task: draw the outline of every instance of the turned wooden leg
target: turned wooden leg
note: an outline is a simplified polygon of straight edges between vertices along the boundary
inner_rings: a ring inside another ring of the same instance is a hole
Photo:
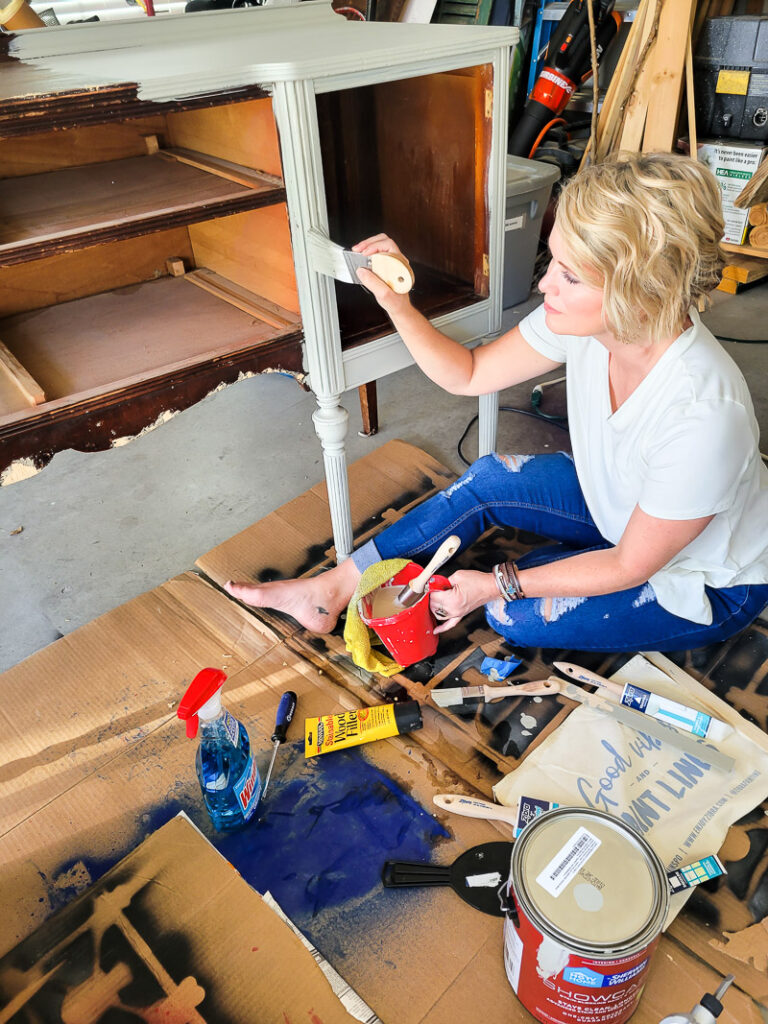
[[[322,446],[334,542],[338,562],[343,561],[352,553],[353,539],[351,513],[344,441],[347,432],[348,414],[339,403],[340,395],[317,396],[318,407],[313,415],[314,426]]]
[[[377,385],[375,380],[360,386],[358,390],[361,410],[363,427],[360,432],[361,436],[372,436],[378,432],[378,425]]]

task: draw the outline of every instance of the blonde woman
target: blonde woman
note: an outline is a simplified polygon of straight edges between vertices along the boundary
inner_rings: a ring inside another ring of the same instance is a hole
[[[457,482],[389,527],[340,565],[313,580],[226,585],[231,594],[252,605],[281,608],[311,630],[330,631],[353,593],[361,572],[375,560],[401,556],[424,560],[449,534],[459,534],[465,547],[492,525],[519,527],[556,540],[513,564],[488,565],[488,572],[458,570],[451,578],[452,588],[429,598],[443,631],[483,604],[489,624],[512,644],[601,651],[686,649],[720,641],[747,625],[768,602],[768,475],[758,451],[758,431],[748,390],[737,367],[700,320],[695,305],[720,281],[723,226],[718,188],[708,169],[687,158],[655,154],[622,156],[580,172],[562,191],[550,240],[551,263],[539,286],[545,301],[518,326],[485,347],[468,350],[441,334],[409,303],[364,269],[358,275],[388,315],[423,372],[451,394],[478,395],[509,387],[567,364],[568,415],[573,455],[488,455],[471,466]],[[359,252],[398,251],[392,240],[381,234],[355,246]]]

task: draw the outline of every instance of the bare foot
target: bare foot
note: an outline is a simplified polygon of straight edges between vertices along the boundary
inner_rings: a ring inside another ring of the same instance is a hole
[[[302,626],[315,633],[328,633],[333,630],[340,614],[347,607],[361,575],[350,558],[346,561],[315,577],[271,582],[258,584],[230,581],[224,584],[224,590],[238,600],[252,607],[270,608],[286,613],[298,621]]]

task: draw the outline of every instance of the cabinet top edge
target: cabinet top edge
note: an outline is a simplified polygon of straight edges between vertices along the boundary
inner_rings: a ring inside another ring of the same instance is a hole
[[[136,84],[136,97],[145,102],[168,102],[257,85],[266,90],[278,82],[334,78],[364,69],[368,72],[384,71],[389,79],[396,67],[423,60],[426,69],[437,62],[465,54],[488,53],[489,49],[506,48],[518,41],[516,28],[350,21],[334,13],[329,0],[305,0],[299,3],[159,17],[141,21],[91,23],[30,30],[0,37],[0,101],[26,101],[39,97],[107,89],[128,83]]]

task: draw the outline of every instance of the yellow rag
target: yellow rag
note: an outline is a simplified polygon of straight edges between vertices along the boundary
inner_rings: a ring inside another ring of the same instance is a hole
[[[394,576],[409,563],[407,559],[390,559],[375,563],[364,570],[348,607],[344,635],[346,647],[356,665],[367,670],[386,676],[390,676],[402,670],[402,667],[386,654],[373,650],[371,644],[371,638],[376,636],[375,632],[365,625],[359,615],[358,603],[361,598],[369,594]]]

